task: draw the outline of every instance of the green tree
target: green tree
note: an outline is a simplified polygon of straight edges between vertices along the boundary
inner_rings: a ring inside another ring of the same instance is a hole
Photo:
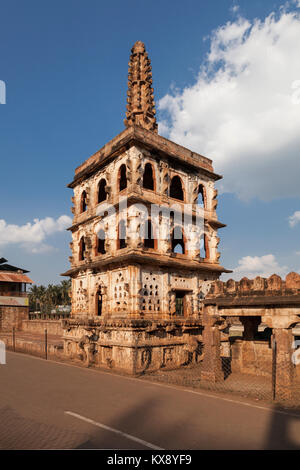
[[[29,305],[31,311],[40,311],[43,313],[49,313],[59,305],[64,305],[66,306],[71,304],[70,294],[71,286],[71,280],[63,280],[60,284],[54,285],[55,284],[50,284],[46,287],[42,285],[39,286],[35,285],[32,286],[29,292]]]

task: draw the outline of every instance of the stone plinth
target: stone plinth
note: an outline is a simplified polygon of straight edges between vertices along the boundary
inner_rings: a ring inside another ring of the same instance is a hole
[[[189,320],[175,321],[120,319],[82,320],[71,319],[64,321],[64,355],[73,360],[83,362],[87,366],[92,365],[96,367],[120,370],[132,375],[139,374],[164,368],[175,369],[187,364],[196,362],[200,356],[200,350],[199,345],[202,339],[201,335],[202,329],[200,321]]]

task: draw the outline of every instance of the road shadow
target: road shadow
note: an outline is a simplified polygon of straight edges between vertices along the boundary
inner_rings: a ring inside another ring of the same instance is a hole
[[[278,406],[275,406],[273,410],[270,422],[269,428],[263,448],[265,450],[300,450],[300,438],[298,432],[298,437],[297,442],[295,438],[296,432],[296,426],[298,423],[298,430],[300,423],[300,413],[296,411],[290,410],[284,410]]]
[[[160,399],[153,398],[137,405],[119,416],[115,419],[105,423],[109,427],[116,429],[145,441],[159,447],[163,447],[163,442],[165,442],[167,437],[168,442],[179,442],[184,439],[185,433],[185,423],[191,416],[186,416],[182,419],[172,421],[171,425],[164,425],[157,409]],[[149,449],[149,447],[131,440],[118,434],[95,427],[89,438],[76,447],[76,449]],[[171,422],[169,417],[168,422]]]

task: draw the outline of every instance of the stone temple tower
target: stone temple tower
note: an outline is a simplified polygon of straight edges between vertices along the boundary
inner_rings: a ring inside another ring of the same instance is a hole
[[[213,282],[226,270],[219,264],[218,239],[217,230],[226,226],[217,220],[217,193],[213,184],[222,177],[214,173],[211,160],[158,135],[152,80],[151,64],[143,42],[137,41],[132,48],[129,64],[127,102],[125,129],[75,170],[75,176],[69,186],[74,191],[72,212],[74,216],[70,230],[72,234],[70,268],[64,275],[72,277],[72,310],[70,319],[65,322],[65,353],[73,358],[104,367],[113,367],[133,373],[165,367],[178,367],[190,361],[196,361],[201,352],[202,314],[202,300]]]

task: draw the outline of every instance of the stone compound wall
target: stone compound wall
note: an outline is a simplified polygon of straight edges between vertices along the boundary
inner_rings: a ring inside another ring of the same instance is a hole
[[[224,380],[219,352],[222,348],[222,341],[231,344],[231,371],[259,375],[271,376],[274,396],[280,400],[290,400],[295,394],[299,394],[300,387],[298,382],[300,366],[295,359],[295,352],[298,356],[293,330],[300,325],[300,275],[296,273],[289,273],[284,280],[275,274],[266,279],[257,276],[253,281],[245,277],[239,281],[230,280],[226,282],[217,281],[213,283],[209,292],[204,301],[203,321],[204,325],[204,370],[203,377],[212,380]],[[235,340],[230,337],[228,327],[237,320],[244,326],[243,340]],[[268,328],[267,333],[268,341],[258,334],[258,326],[261,324]]]
[[[28,318],[29,311],[29,307],[25,307],[1,306],[0,309],[0,330],[5,331],[10,331],[14,328],[18,330],[22,329],[22,325],[24,320]]]
[[[272,373],[272,350],[269,341],[251,341],[235,340],[231,346],[231,368],[232,372],[237,372],[270,377]]]
[[[22,331],[24,332],[31,333],[44,334],[45,330],[46,329],[47,329],[47,333],[51,335],[62,336],[63,334],[62,321],[60,320],[23,320],[22,325]]]
[[[15,336],[14,345],[11,332],[8,333],[2,332],[0,334],[0,340],[4,342],[8,350],[12,350],[24,353],[43,358],[45,358],[45,345],[44,338],[36,339],[38,338],[31,339],[20,336],[19,337],[17,332]],[[57,341],[54,343],[48,340],[47,349],[47,358],[58,359],[64,359],[64,353],[62,345]]]

